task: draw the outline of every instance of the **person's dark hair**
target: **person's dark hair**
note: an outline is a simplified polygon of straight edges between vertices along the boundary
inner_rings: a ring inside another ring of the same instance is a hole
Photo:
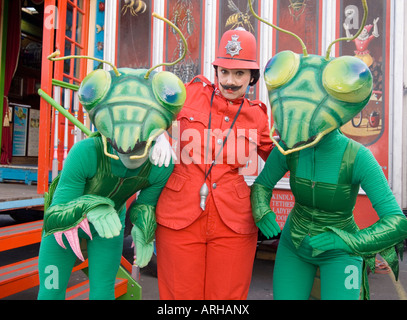
[[[254,86],[258,81],[260,77],[260,70],[256,69],[251,69],[251,74],[252,80],[249,84],[250,86]]]
[[[256,69],[250,69],[251,75],[251,79],[252,79],[249,84],[249,86],[254,86],[258,81],[260,77],[260,70]],[[215,72],[216,77],[218,77],[218,66],[214,66]]]

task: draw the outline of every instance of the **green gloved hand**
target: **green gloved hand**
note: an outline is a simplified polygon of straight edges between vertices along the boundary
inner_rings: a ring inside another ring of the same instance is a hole
[[[87,214],[88,221],[92,223],[101,238],[111,238],[115,237],[119,235],[122,228],[122,225],[116,211],[112,206],[108,205],[100,205],[92,209]]]
[[[323,251],[338,249],[349,253],[353,253],[351,249],[339,236],[332,232],[325,232],[311,238],[309,243],[312,248],[315,249]]]
[[[260,230],[268,239],[278,235],[281,231],[281,230],[275,219],[276,216],[274,212],[270,211],[270,212],[263,216],[256,224],[257,226]]]
[[[135,224],[132,229],[131,233],[136,249],[135,264],[141,268],[145,267],[149,262],[151,259],[154,250],[154,246],[153,241],[146,243],[144,234]]]

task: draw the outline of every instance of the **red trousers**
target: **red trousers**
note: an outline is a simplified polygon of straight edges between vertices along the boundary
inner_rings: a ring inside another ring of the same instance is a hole
[[[197,220],[189,226],[180,230],[175,230],[159,225],[157,226],[156,237],[158,280],[160,299],[167,300],[189,300],[235,300],[246,299],[250,285],[257,241],[257,233],[247,234],[237,234],[225,225],[218,213],[210,196],[207,202],[207,208]]]

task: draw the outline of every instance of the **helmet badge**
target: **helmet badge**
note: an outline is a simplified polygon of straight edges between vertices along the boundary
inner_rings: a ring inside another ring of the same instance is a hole
[[[232,59],[235,55],[239,55],[240,51],[242,50],[241,43],[240,41],[237,41],[239,37],[238,35],[232,35],[232,40],[229,40],[228,43],[225,48],[226,48],[226,53],[231,55]]]

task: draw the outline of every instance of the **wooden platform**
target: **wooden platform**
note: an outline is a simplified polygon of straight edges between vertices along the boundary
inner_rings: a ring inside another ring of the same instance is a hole
[[[22,182],[29,185],[37,183],[38,179],[38,167],[35,165],[25,165],[19,164],[21,165],[0,165],[0,182],[5,182],[9,181],[14,182]]]
[[[5,182],[0,184],[0,202],[9,201],[22,200],[27,199],[42,198],[43,195],[37,193],[37,185],[29,185],[22,183],[17,183]]]
[[[29,185],[22,183],[2,182],[4,183],[0,183],[0,211],[11,210],[22,208],[28,208],[39,207],[43,206],[43,195],[37,193],[37,185]]]

